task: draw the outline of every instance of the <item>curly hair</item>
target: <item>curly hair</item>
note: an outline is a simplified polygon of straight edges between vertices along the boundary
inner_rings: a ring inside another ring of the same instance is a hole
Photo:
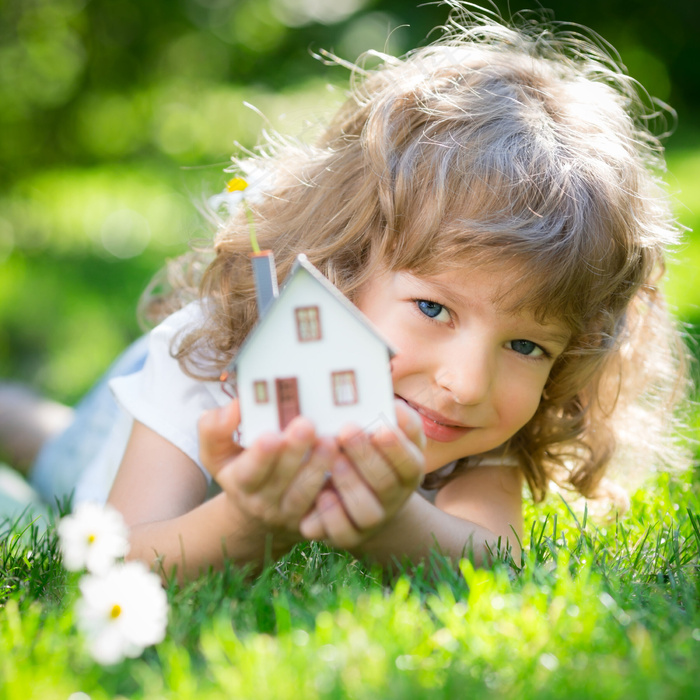
[[[467,13],[459,2],[450,2],[452,12],[439,40],[400,59],[384,56],[381,66],[368,70],[354,66],[351,95],[314,145],[273,137],[256,154],[251,164],[269,184],[261,201],[250,205],[260,246],[273,250],[282,280],[300,251],[351,300],[379,267],[429,274],[481,263],[512,265],[525,292],[517,306],[534,312],[539,319],[557,319],[571,329],[571,341],[552,369],[537,414],[510,440],[506,450],[520,466],[535,500],[542,500],[551,481],[592,497],[613,455],[642,449],[648,462],[668,460],[673,407],[684,388],[684,345],[665,304],[661,288],[665,254],[680,236],[662,181],[663,149],[648,127],[654,103],[595,40],[569,28],[520,16],[508,23],[487,13]],[[208,319],[204,326],[179,341],[176,354],[184,370],[194,376],[210,378],[228,364],[257,318],[249,259],[248,222],[241,211],[220,223],[198,291]],[[184,289],[187,260],[171,268],[181,277],[173,287]],[[173,310],[161,297],[150,295],[150,310]],[[251,168],[250,154],[234,161],[234,169]],[[460,470],[476,462],[472,457],[460,461]]]

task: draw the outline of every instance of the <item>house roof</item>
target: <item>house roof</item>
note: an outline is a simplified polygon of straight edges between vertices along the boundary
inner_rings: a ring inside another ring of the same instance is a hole
[[[291,270],[279,292],[279,296],[272,301],[263,316],[259,318],[256,324],[242,343],[228,368],[228,372],[233,372],[245,351],[252,343],[255,337],[271,316],[271,312],[275,305],[284,297],[286,292],[290,287],[290,283],[299,273],[304,272],[308,273],[312,279],[316,281],[324,291],[328,294],[363,326],[386,346],[390,356],[394,356],[396,352],[366,316],[353,304],[314,266],[310,263],[306,255],[300,253],[296,259]]]

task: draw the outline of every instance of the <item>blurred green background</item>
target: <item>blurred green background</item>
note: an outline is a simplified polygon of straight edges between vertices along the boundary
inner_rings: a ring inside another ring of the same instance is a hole
[[[195,202],[223,187],[223,171],[236,142],[251,148],[267,124],[296,136],[313,131],[342,100],[348,76],[344,69],[325,66],[312,55],[324,47],[351,61],[368,48],[398,54],[427,41],[428,31],[446,20],[447,6],[438,2],[420,6],[413,0],[0,0],[0,378],[20,379],[63,401],[75,402],[125,345],[139,334],[135,311],[138,295],[166,259],[185,251],[192,240],[210,235],[197,213]],[[637,2],[633,0],[541,1],[558,19],[589,25],[617,48],[625,65],[655,96],[675,106],[679,122],[668,144],[669,182],[683,224],[692,229],[700,213],[700,55],[699,49],[700,3],[678,0]],[[673,265],[668,294],[693,333],[700,327],[700,236],[691,233]],[[532,7],[528,2],[496,3],[506,13]]]

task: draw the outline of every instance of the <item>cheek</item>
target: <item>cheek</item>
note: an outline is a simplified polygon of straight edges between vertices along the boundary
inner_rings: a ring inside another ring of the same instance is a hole
[[[500,404],[500,413],[503,423],[514,433],[525,425],[534,415],[541,401],[542,387],[538,384],[530,386],[520,386],[513,384],[507,389],[501,393]]]
[[[399,393],[406,380],[405,378],[411,375],[410,362],[406,355],[400,352],[391,359],[390,365],[392,381],[395,392]]]
[[[420,343],[414,338],[411,343],[408,338],[396,336],[388,338],[398,353],[391,360],[391,370],[392,378],[395,388],[398,383],[402,383],[406,388],[410,387],[414,392],[428,390],[430,385],[427,378],[429,363],[426,359],[426,354],[434,353],[434,348],[428,348],[427,352],[422,349]]]
[[[409,324],[403,323],[396,320],[392,323],[379,330],[397,352],[391,361],[392,378],[396,381],[401,378],[421,370],[426,364],[426,358],[433,354],[435,350],[434,346],[426,345],[420,335],[415,333]]]
[[[428,406],[436,406],[440,402],[435,386],[430,380],[430,375],[423,363],[412,353],[400,353],[391,359],[391,372],[392,382],[395,394],[404,398],[409,398],[418,403]]]

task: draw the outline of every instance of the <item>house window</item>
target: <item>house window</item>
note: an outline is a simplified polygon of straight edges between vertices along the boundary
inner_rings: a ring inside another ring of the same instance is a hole
[[[302,307],[295,309],[298,338],[300,342],[305,342],[319,340],[321,339],[321,332],[319,314],[319,308],[316,306]]]
[[[358,403],[358,397],[355,373],[352,369],[346,371],[332,372],[332,385],[334,404],[339,406],[346,405],[352,405]]]
[[[265,404],[269,402],[269,398],[268,387],[267,381],[263,380],[254,381],[254,391],[255,403],[260,404]]]

